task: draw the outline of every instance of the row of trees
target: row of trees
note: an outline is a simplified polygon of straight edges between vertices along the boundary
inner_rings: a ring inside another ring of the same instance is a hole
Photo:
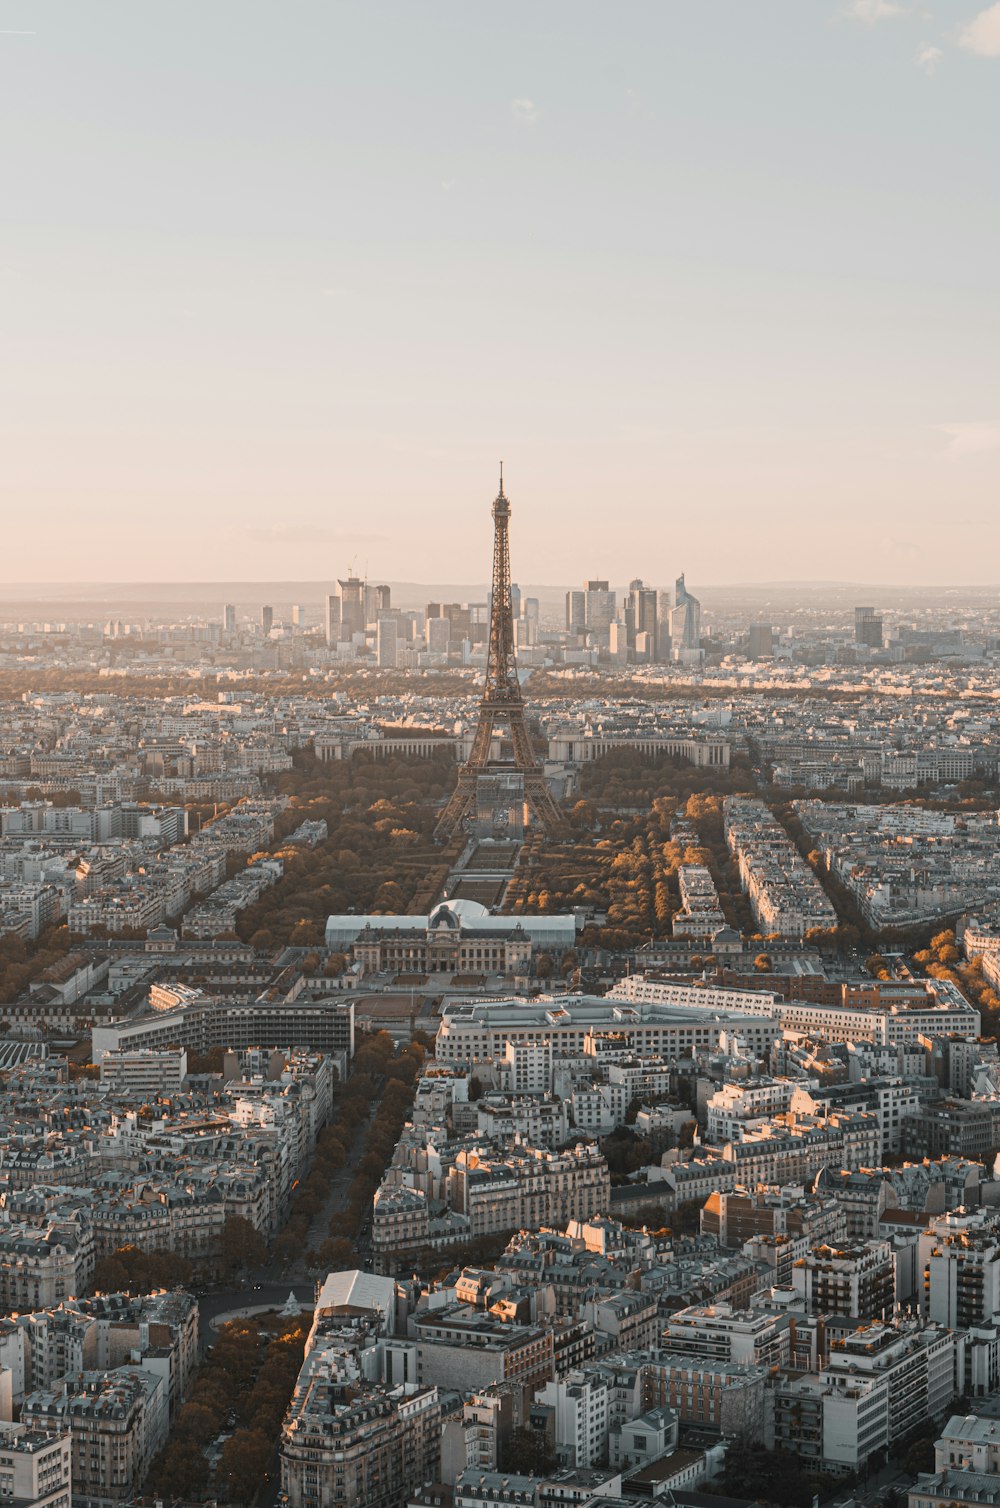
[[[270,949],[287,945],[322,946],[327,915],[348,910],[376,913],[405,912],[426,885],[429,873],[442,870],[443,857],[433,842],[435,803],[446,795],[454,779],[454,765],[448,760],[395,757],[378,760],[360,753],[345,761],[322,762],[306,750],[295,753],[295,768],[277,777],[277,791],[292,798],[277,826],[278,852],[286,867],[281,881],[238,917],[237,934],[257,948]],[[315,848],[279,842],[304,820],[326,820],[329,837]]]
[[[754,791],[754,783],[749,762],[744,755],[734,755],[729,768],[707,768],[693,765],[679,757],[648,754],[622,747],[608,752],[599,759],[585,764],[581,773],[580,792],[582,800],[598,811],[617,811],[624,807],[643,808],[657,797],[669,795],[674,798],[675,805],[682,805],[688,797],[697,793],[734,794]]]
[[[224,1501],[248,1503],[269,1483],[275,1444],[302,1362],[308,1319],[282,1320],[274,1334],[266,1334],[259,1319],[252,1317],[222,1325],[211,1351],[199,1371],[187,1401],[178,1412],[167,1445],[153,1461],[146,1485],[146,1492],[163,1499],[186,1498],[209,1491]],[[224,1444],[213,1474],[205,1450],[232,1423],[236,1426]]]
[[[582,943],[616,949],[634,947],[649,939],[669,935],[673,917],[680,905],[678,870],[683,863],[702,863],[711,870],[727,921],[739,930],[753,932],[752,914],[740,889],[738,867],[726,847],[723,830],[723,804],[726,794],[754,789],[748,762],[739,756],[728,770],[701,769],[680,760],[621,749],[583,767],[580,798],[568,814],[575,838],[561,844],[542,844],[538,836],[529,836],[507,896],[507,909],[515,913],[587,907],[606,914],[607,922],[584,930]],[[697,844],[684,843],[671,837],[671,825],[678,812],[690,819],[698,833]]]
[[[66,925],[52,925],[44,930],[36,940],[25,940],[13,932],[0,933],[0,1004],[8,1004],[20,998],[32,982],[39,979],[50,967],[61,962],[70,951],[73,941]]]
[[[217,1248],[193,1258],[170,1251],[147,1251],[133,1244],[125,1245],[98,1261],[95,1267],[94,1287],[97,1291],[142,1294],[158,1288],[187,1287],[261,1266],[267,1259],[267,1242],[248,1219],[232,1214],[224,1224]]]
[[[583,929],[582,944],[616,949],[634,947],[650,938],[669,936],[673,917],[680,906],[678,875],[681,864],[703,864],[710,868],[727,921],[739,930],[753,932],[753,921],[747,900],[740,892],[738,867],[727,850],[723,830],[723,796],[716,792],[696,792],[683,800],[672,794],[654,794],[641,812],[601,818],[598,835],[556,845],[530,840],[522,855],[522,863],[509,890],[507,904],[514,913],[568,909],[585,905],[606,914],[606,923]],[[696,828],[699,840],[693,845],[671,837],[671,824],[679,810]],[[665,761],[646,761],[669,769]],[[645,781],[650,771],[639,771]]]
[[[425,1054],[425,1042],[417,1039],[398,1052],[389,1033],[379,1032],[362,1039],[354,1058],[352,1073],[339,1096],[333,1120],[319,1134],[314,1162],[308,1176],[296,1191],[285,1226],[274,1242],[274,1257],[289,1262],[304,1253],[308,1264],[334,1269],[350,1266],[356,1257],[353,1244],[412,1105],[415,1082]],[[346,1207],[332,1211],[328,1236],[314,1246],[310,1234],[330,1197],[333,1180],[347,1162],[358,1134],[366,1127],[364,1149],[348,1190]],[[369,1119],[373,1104],[378,1107],[369,1126]]]
[[[369,1053],[381,1053],[384,1088],[365,1138],[364,1150],[348,1192],[347,1212],[336,1213],[331,1223],[331,1237],[347,1228],[352,1237],[356,1236],[372,1205],[372,1199],[412,1109],[416,1080],[423,1062],[426,1044],[423,1040],[414,1040],[397,1052],[389,1034],[377,1033],[365,1051],[358,1055],[364,1063]],[[370,1110],[372,1100],[367,1097],[364,1110]]]
[[[968,961],[963,961],[953,929],[943,929],[932,937],[927,947],[916,951],[913,956],[914,962],[924,968],[929,977],[952,981],[969,997],[981,1012],[983,1034],[1000,1038],[1000,995],[984,974],[982,957],[978,956]]]
[[[287,1263],[304,1254],[311,1265],[348,1266],[355,1256],[352,1238],[356,1236],[412,1105],[415,1082],[425,1054],[426,1040],[414,1041],[398,1052],[389,1033],[381,1032],[362,1040],[354,1061],[354,1070],[339,1098],[335,1118],[319,1134],[312,1168],[294,1191],[285,1224],[273,1243],[274,1258]],[[217,1249],[194,1258],[172,1252],[146,1251],[132,1243],[97,1262],[94,1287],[103,1292],[145,1293],[160,1287],[183,1287],[261,1267],[268,1260],[267,1242],[248,1220],[234,1214],[226,1220]],[[349,1189],[347,1209],[335,1211],[330,1223],[330,1237],[315,1250],[309,1241],[313,1225],[330,1196],[332,1181],[347,1161],[358,1132],[367,1125],[374,1102],[379,1107],[366,1135],[364,1152]],[[217,1065],[207,1056],[203,1071],[211,1071]]]

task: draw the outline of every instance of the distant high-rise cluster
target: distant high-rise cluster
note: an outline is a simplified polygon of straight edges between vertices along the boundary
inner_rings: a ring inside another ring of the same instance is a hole
[[[328,647],[335,650],[342,658],[350,658],[370,647],[372,639],[378,665],[382,668],[396,668],[398,662],[399,614],[391,608],[391,588],[385,584],[373,584],[351,573],[346,579],[338,579],[336,591],[328,595],[326,602],[326,638]]]
[[[631,580],[621,602],[608,580],[587,580],[581,590],[570,590],[565,597],[565,632],[579,641],[580,650],[597,651],[598,657],[616,664],[639,663],[699,663],[703,657],[701,642],[701,606],[699,600],[687,590],[683,572],[672,589],[658,590],[638,578]]]

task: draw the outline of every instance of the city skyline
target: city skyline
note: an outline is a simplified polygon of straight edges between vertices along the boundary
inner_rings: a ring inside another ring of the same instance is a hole
[[[597,5],[508,6],[502,24],[461,6],[297,6],[295,19],[231,4],[172,6],[169,29],[150,13],[6,0],[0,6],[1,111],[11,140],[0,306],[7,355],[3,426],[9,580],[292,579],[323,554],[333,572],[377,554],[383,579],[480,576],[483,501],[502,453],[527,561],[559,560],[565,582],[587,578],[595,535],[607,534],[602,570],[624,582],[636,553],[679,563],[698,582],[837,579],[983,584],[995,573],[1000,437],[995,296],[998,213],[990,182],[996,123],[1000,11],[971,0],[933,11],[889,0],[639,7],[624,18]],[[190,538],[182,563],[164,540]]]

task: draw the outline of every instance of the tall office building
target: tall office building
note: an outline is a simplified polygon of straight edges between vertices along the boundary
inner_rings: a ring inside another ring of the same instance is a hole
[[[586,595],[584,591],[577,591],[571,590],[566,593],[565,604],[565,626],[567,632],[581,637],[586,632]]]
[[[750,659],[759,659],[770,658],[773,653],[773,627],[768,624],[751,624],[749,630],[748,654]]]
[[[264,605],[261,611],[261,627],[263,636],[268,636],[272,631],[274,619],[274,611],[272,606]]]
[[[614,592],[610,590],[608,581],[590,580],[585,583],[585,609],[586,629],[606,645],[610,628],[616,616],[616,597]]]
[[[659,663],[669,663],[672,657],[671,615],[674,607],[673,593],[667,589],[657,591],[657,619],[656,658]]]
[[[522,608],[522,597],[520,587],[516,582],[512,582],[510,590],[511,610],[512,616],[515,620],[521,616]],[[490,593],[490,601],[492,597],[492,593]]]
[[[365,625],[377,623],[379,617],[388,614],[391,610],[391,588],[387,585],[371,585],[365,582],[364,589],[364,601]]]
[[[447,654],[451,640],[451,623],[449,618],[442,616],[435,616],[426,618],[426,645],[429,652],[439,654]]]
[[[883,645],[883,619],[872,606],[855,607],[855,637],[856,643],[874,649],[881,649]]]
[[[293,604],[292,609],[292,624],[294,629],[301,629],[304,625],[304,608],[299,604]]]
[[[675,589],[675,605],[671,617],[671,632],[674,645],[682,654],[700,650],[701,628],[701,602],[686,589],[684,573],[677,578]]]
[[[398,660],[398,624],[395,618],[388,616],[380,616],[377,621],[376,655],[379,668],[397,668]]]
[[[236,632],[236,606],[232,604],[226,604],[224,607],[223,627],[226,634],[232,634]]]
[[[365,583],[358,577],[352,576],[345,580],[338,580],[338,584],[341,607],[340,621],[343,639],[349,640],[355,632],[363,633],[367,624],[365,594]]]
[[[629,586],[625,608],[625,621],[629,648],[636,651],[638,635],[646,635],[650,637],[643,643],[646,650],[651,643],[655,655],[658,614],[656,591],[645,586],[641,579],[634,579]]]
[[[326,639],[328,646],[332,646],[339,642],[341,635],[341,598],[339,593],[330,593],[326,599]]]

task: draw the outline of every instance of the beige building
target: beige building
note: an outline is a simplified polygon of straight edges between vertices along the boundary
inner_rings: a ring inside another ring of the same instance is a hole
[[[88,1371],[63,1380],[61,1385],[27,1395],[22,1408],[22,1422],[33,1432],[42,1432],[64,1438],[68,1429],[72,1442],[72,1480],[73,1508],[110,1508],[116,1504],[130,1501],[140,1490],[154,1455],[165,1444],[168,1428],[168,1392],[161,1375],[136,1368],[123,1368],[110,1372]]]
[[[23,1424],[0,1423],[0,1502],[20,1508],[71,1508],[71,1440],[69,1431],[51,1433],[30,1428]]]
[[[439,1477],[441,1414],[437,1388],[406,1385],[388,1391],[364,1382],[347,1382],[337,1376],[320,1351],[308,1355],[284,1423],[280,1448],[281,1486],[289,1508],[399,1508],[413,1492]]]

